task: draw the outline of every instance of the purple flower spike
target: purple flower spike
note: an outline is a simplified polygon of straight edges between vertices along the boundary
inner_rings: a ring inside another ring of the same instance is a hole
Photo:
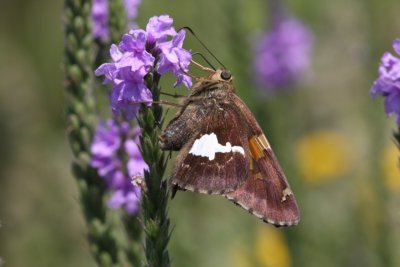
[[[400,127],[400,61],[398,58],[387,52],[383,54],[381,59],[381,63],[378,70],[379,76],[377,80],[374,83],[370,91],[372,96],[380,95],[386,98],[385,101],[385,110],[387,115],[396,114],[397,118],[397,123]],[[396,39],[393,43],[393,47],[396,53],[400,55],[400,39]]]
[[[140,199],[140,188],[131,184],[132,177],[143,177],[145,171],[148,167],[141,155],[138,145],[140,130],[139,128],[130,129],[129,124],[125,122],[118,124],[113,120],[109,120],[106,125],[100,124],[97,128],[91,150],[92,155],[91,166],[96,169],[98,173],[105,181],[109,189],[112,193],[108,203],[111,208],[124,208],[128,214],[132,215],[138,211]],[[122,159],[121,152],[127,156],[127,163]]]
[[[109,36],[108,21],[108,0],[93,0],[92,9],[91,8],[92,28],[92,32],[93,38],[98,38],[102,40],[107,40]]]
[[[265,35],[255,46],[255,54],[254,67],[258,83],[263,87],[270,89],[277,89],[284,88],[297,82],[301,77],[309,68],[312,49],[313,37],[309,29],[300,22],[293,18],[284,20],[280,20],[274,25],[272,30]]]

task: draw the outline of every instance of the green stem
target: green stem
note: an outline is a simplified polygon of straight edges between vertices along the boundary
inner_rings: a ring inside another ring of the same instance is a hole
[[[161,131],[162,121],[162,109],[160,105],[154,104],[150,107],[142,105],[138,119],[139,124],[142,129],[141,144],[142,155],[149,167],[149,170],[145,172],[145,181],[146,189],[143,193],[142,200],[142,208],[145,238],[145,254],[146,258],[145,267],[166,267],[170,266],[170,260],[167,247],[170,237],[170,223],[167,214],[167,205],[169,192],[162,179],[166,168],[165,161],[165,156],[160,148],[158,140]],[[160,74],[154,73],[149,87],[153,94],[153,100],[158,102],[160,95],[160,90],[159,86]]]
[[[131,266],[134,267],[141,266],[142,262],[142,244],[141,242],[142,238],[143,228],[142,224],[139,219],[139,216],[126,216],[123,220],[128,240],[128,245],[126,249],[127,258]]]
[[[389,196],[386,188],[381,178],[379,164],[374,157],[371,157],[371,161],[366,164],[370,167],[370,177],[374,177],[371,182],[379,197],[377,197],[380,214],[376,216],[378,218],[379,238],[376,245],[372,249],[376,250],[382,264],[382,266],[395,266],[392,257],[395,253],[392,248],[390,239],[393,233],[389,218],[390,213],[388,204]],[[379,30],[384,26],[377,21],[376,19],[383,10],[380,4],[382,2],[375,0],[369,0],[365,2],[368,20],[367,33],[369,47],[371,56],[369,61],[367,72],[372,73],[374,78],[376,76],[377,62],[371,59],[378,58],[382,53],[380,50],[381,45],[379,40],[386,40],[381,35],[387,32]],[[371,146],[370,153],[372,155],[377,155],[381,153],[381,149],[386,140],[382,136],[382,129],[384,129],[384,120],[380,119],[383,117],[381,111],[372,112],[376,110],[370,108],[371,102],[369,101],[364,105],[369,105],[364,108],[367,112],[364,112],[366,118],[368,122],[372,121],[376,122],[373,124],[369,123],[370,127],[368,130]],[[367,249],[372,250],[369,247]]]
[[[126,231],[128,244],[126,250],[127,257],[132,267],[133,266],[140,266],[142,261],[142,256],[141,258],[142,251],[141,246],[142,232],[142,226],[139,220],[139,216],[125,216],[122,221],[124,225]],[[109,20],[110,40],[109,44],[117,44],[121,41],[121,37],[127,30],[127,20],[125,8],[122,0],[109,0]]]
[[[397,131],[398,132],[395,132],[393,133],[394,139],[396,145],[399,149],[400,151],[400,126]]]
[[[73,172],[77,180],[80,193],[80,198],[84,216],[88,226],[88,238],[92,253],[99,266],[118,266],[120,251],[117,244],[112,225],[107,221],[105,199],[106,189],[104,183],[98,176],[96,170],[90,167],[90,148],[96,121],[95,104],[93,97],[93,68],[92,39],[90,25],[91,0],[65,0],[64,12],[65,40],[64,60],[65,80],[65,87],[68,99],[67,110],[69,140],[74,154]]]

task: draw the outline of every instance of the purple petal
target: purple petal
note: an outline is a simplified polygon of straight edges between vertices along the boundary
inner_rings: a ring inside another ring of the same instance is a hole
[[[393,93],[387,96],[385,102],[385,109],[386,113],[388,116],[393,113],[400,115],[400,92],[393,92]]]
[[[393,42],[393,48],[396,52],[396,53],[400,55],[400,39],[395,39]]]
[[[392,55],[392,54],[387,52],[385,53],[384,53],[381,59],[381,64],[379,68],[379,73],[380,75],[384,75],[388,74],[391,70],[395,65],[399,64],[400,60]]]
[[[132,52],[128,52],[124,53],[123,57],[115,65],[119,72],[118,78],[122,79],[137,80],[141,80],[149,71],[151,66],[152,66],[154,61],[154,57],[150,54],[145,51],[140,54],[136,54]],[[126,70],[129,70],[133,73],[127,73]],[[127,66],[129,68],[124,70]]]
[[[120,161],[117,159],[109,158],[111,159],[103,159],[103,161],[102,165],[98,166],[93,165],[93,167],[97,168],[99,176],[104,177],[102,178],[107,178],[109,174],[110,174],[116,171],[121,165]]]
[[[131,157],[140,158],[141,158],[141,153],[137,143],[133,140],[127,140],[124,145],[126,153]]]
[[[157,72],[162,75],[163,75],[169,71],[173,70],[175,68],[173,63],[170,62],[167,57],[163,54],[162,53],[158,64],[157,65]]]
[[[181,84],[183,84],[185,87],[190,88],[192,87],[192,81],[191,77],[183,73],[181,74],[176,75],[177,79],[178,80],[174,83],[174,87],[176,87],[180,85]]]
[[[136,117],[139,111],[140,105],[127,105],[129,106],[124,106],[125,115],[128,120],[136,119],[138,117]]]
[[[144,51],[145,50],[146,36],[145,32],[143,31],[136,31],[134,35],[126,34],[124,34],[120,43],[119,46],[123,51],[130,52],[135,52],[140,53]]]
[[[128,173],[130,177],[132,177],[138,175],[143,177],[144,175],[144,170],[148,170],[148,166],[144,160],[140,159],[130,159],[128,162],[127,169],[128,167]]]
[[[126,178],[122,171],[116,171],[108,180],[108,186],[113,189],[120,188],[124,187],[127,181],[127,176]]]
[[[110,100],[112,109],[115,114],[119,114],[119,113],[122,108],[125,112],[126,119],[131,119],[135,118],[141,103],[148,103],[150,106],[152,102],[152,94],[150,90],[145,86],[143,81],[137,82],[136,81],[130,82],[126,81],[114,86],[110,94]]]
[[[110,101],[111,107],[113,111],[119,111],[120,107],[120,101],[122,98],[123,89],[125,85],[125,83],[123,82],[118,83],[120,84],[115,84],[110,92]]]
[[[382,94],[383,90],[385,90],[385,89],[384,85],[383,87],[381,82],[379,79],[377,80],[373,83],[373,85],[370,90],[370,93],[372,97],[376,97],[376,95],[381,94]]]
[[[124,207],[127,213],[130,215],[136,214],[138,212],[140,205],[139,206],[140,201],[141,193],[140,195],[140,190],[136,191],[137,190],[132,190],[134,191],[131,191],[126,194],[125,207]],[[137,186],[136,188],[138,188]]]
[[[162,15],[160,16],[155,16],[151,18],[150,19],[146,27],[146,31],[148,34],[149,41],[165,41],[166,37],[168,36],[172,36],[176,35],[176,30],[172,27],[173,19],[167,15]]]
[[[121,59],[123,54],[121,52],[118,47],[114,44],[112,44],[110,50],[110,55],[113,60],[113,61],[117,61]]]
[[[172,42],[174,47],[177,47],[182,48],[185,37],[186,32],[184,31],[186,30],[181,30],[173,37]]]
[[[135,102],[147,102],[151,103],[152,101],[152,96],[151,92],[144,84],[144,82],[126,82],[125,85],[122,96],[122,100],[126,103],[131,104],[135,104]]]
[[[111,63],[104,63],[95,70],[95,75],[98,76],[104,75],[105,77],[105,82],[107,82],[111,81],[115,79],[117,69],[116,68],[115,64]]]
[[[113,209],[117,209],[121,207],[125,202],[125,198],[123,190],[118,190],[114,192],[113,193],[108,201],[108,206]]]
[[[91,148],[91,153],[96,155],[104,157],[108,157],[112,155],[115,151],[114,147],[117,143],[116,144],[112,144],[112,147],[109,146],[111,145],[104,142],[100,142],[98,143],[94,143]],[[119,146],[118,144],[117,149]]]
[[[160,45],[161,53],[159,62],[157,66],[157,71],[162,75],[171,70],[175,77],[176,76],[177,80],[174,85],[175,87],[183,83],[188,89],[192,86],[192,82],[191,77],[185,74],[188,70],[189,65],[192,57],[190,52],[185,49],[181,47],[185,36],[185,31],[180,31],[173,39],[172,41],[167,42]]]

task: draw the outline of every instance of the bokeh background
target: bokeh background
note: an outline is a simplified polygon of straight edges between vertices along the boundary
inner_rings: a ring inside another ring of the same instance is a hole
[[[374,101],[370,98],[369,89],[377,74],[377,68],[382,53],[391,49],[392,40],[400,35],[400,2],[396,0],[332,1],[305,0],[301,1],[286,0],[287,8],[314,32],[314,44],[311,71],[301,85],[284,92],[269,94],[255,86],[251,64],[254,40],[268,28],[268,9],[266,1],[225,0],[177,1],[143,0],[136,23],[143,27],[150,16],[167,13],[174,17],[176,27],[190,25],[235,76],[238,93],[250,107],[262,125],[295,192],[302,214],[302,221],[298,226],[278,229],[266,224],[220,197],[181,193],[170,203],[171,222],[175,225],[169,249],[175,267],[231,266],[235,267],[344,266],[400,266],[400,175],[397,162],[398,153],[391,136],[396,127],[394,118],[386,119],[382,99]],[[0,166],[0,266],[20,267],[73,266],[94,266],[85,237],[86,230],[79,203],[77,187],[70,171],[71,153],[67,142],[62,67],[63,54],[62,1],[47,0],[37,1],[14,0],[0,2]],[[200,44],[188,35],[185,46],[201,52]],[[172,79],[163,80],[163,88],[170,88]]]

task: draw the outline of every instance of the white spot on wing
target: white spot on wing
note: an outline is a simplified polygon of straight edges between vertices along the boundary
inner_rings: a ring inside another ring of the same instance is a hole
[[[291,190],[289,189],[291,188],[285,188],[282,193],[283,193],[283,198],[282,196],[281,202],[287,201],[286,200],[288,195],[289,196],[293,194]]]
[[[244,151],[243,147],[239,146],[232,146],[230,142],[228,142],[224,145],[219,144],[217,137],[214,132],[210,134],[205,134],[195,141],[189,153],[196,156],[207,157],[210,161],[215,159],[215,153],[229,153],[231,152],[236,153],[240,153],[244,155]]]

